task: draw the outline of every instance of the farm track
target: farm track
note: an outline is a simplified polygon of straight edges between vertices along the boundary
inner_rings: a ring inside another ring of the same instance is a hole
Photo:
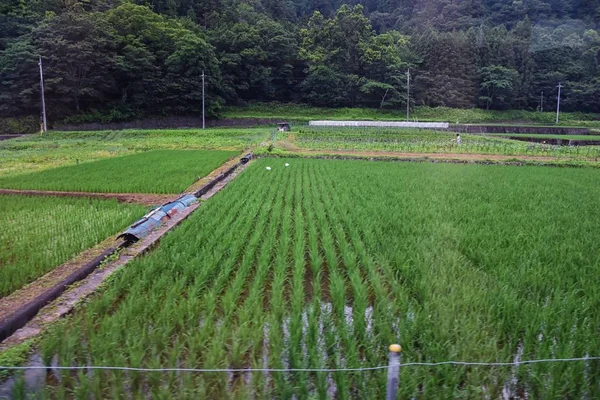
[[[235,165],[240,161],[240,156],[238,156],[233,158],[226,162],[206,176],[198,180],[185,190],[185,193],[194,193],[201,188],[216,178],[220,175],[224,173]],[[242,154],[246,154],[252,150],[246,148]]]
[[[108,276],[137,256],[145,253],[157,244],[162,236],[173,229],[195,211],[200,205],[196,204],[172,219],[141,242],[122,252],[117,259],[105,265],[98,271],[93,273],[75,286],[72,290],[68,290],[57,299],[46,306],[24,327],[0,344],[0,351],[21,343],[37,335],[50,323],[69,313],[77,302],[94,292]],[[96,257],[114,245],[117,236],[113,236],[94,247],[85,251],[23,288],[0,300],[0,322],[4,321],[11,317],[25,305],[32,303],[72,273],[76,272]],[[240,161],[241,155],[229,161],[192,185],[184,192],[191,193],[217,178]],[[242,165],[239,169],[226,178],[220,181],[206,193],[201,196],[200,200],[208,200],[234,179],[244,170],[247,165]],[[152,205],[163,204],[176,199],[181,195],[147,195],[125,194],[136,196],[161,197],[160,202],[147,204]],[[0,194],[30,194],[25,192],[38,192],[32,195],[46,195],[44,191],[37,191],[0,189]],[[71,192],[50,192],[63,194],[67,198]],[[83,195],[90,195],[83,192],[74,192]],[[110,195],[101,193],[97,195]]]
[[[125,193],[100,193],[80,192],[58,191],[32,190],[6,189],[0,189],[0,195],[16,195],[39,196],[72,197],[82,197],[104,199],[115,199],[122,203],[139,204],[150,206],[160,205],[173,199],[174,194],[167,195],[149,194]]]

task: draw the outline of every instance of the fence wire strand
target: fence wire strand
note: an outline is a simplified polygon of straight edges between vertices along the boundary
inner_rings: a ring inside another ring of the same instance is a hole
[[[293,368],[289,369],[267,368],[229,369],[228,368],[214,369],[180,368],[148,368],[126,367],[104,366],[0,366],[0,370],[7,370],[11,371],[48,369],[57,370],[97,370],[120,371],[147,372],[181,372],[204,373],[249,373],[254,372],[273,373],[280,372],[284,373],[319,372],[327,373],[344,372],[363,372],[390,369],[389,365],[384,366],[351,368]],[[412,362],[400,364],[400,368],[407,367],[432,367],[448,365],[459,366],[476,366],[493,367],[516,366],[531,364],[548,363],[556,363],[590,361],[600,361],[600,357],[585,357],[581,358],[543,359],[509,362],[476,362],[454,361],[432,362]]]

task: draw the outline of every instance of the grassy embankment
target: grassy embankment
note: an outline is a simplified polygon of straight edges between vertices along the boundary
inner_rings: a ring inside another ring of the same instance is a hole
[[[335,120],[395,120],[404,121],[406,117],[405,109],[388,110],[357,108],[321,108],[295,104],[269,103],[259,103],[243,107],[226,107],[221,114],[226,118],[268,118],[281,119],[304,123],[310,120],[330,119]],[[456,109],[444,107],[414,107],[411,113],[411,120],[422,121],[440,121],[463,124],[498,124],[503,123],[511,125],[519,124],[539,124],[551,126],[555,125],[556,113],[548,112],[542,113],[538,112],[517,110],[503,111],[497,111],[478,109]],[[572,113],[561,113],[560,126],[566,126],[600,128],[600,114]]]

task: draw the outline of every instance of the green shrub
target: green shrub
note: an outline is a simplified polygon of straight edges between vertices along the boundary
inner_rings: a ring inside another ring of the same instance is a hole
[[[26,116],[28,117],[12,118],[0,118],[0,134],[28,134],[37,132],[41,129],[37,117],[33,116]]]
[[[96,123],[103,123],[120,122],[143,117],[142,113],[133,109],[123,108],[113,108],[106,110],[101,110],[93,109],[85,113],[71,116],[65,118],[60,122],[67,124]]]

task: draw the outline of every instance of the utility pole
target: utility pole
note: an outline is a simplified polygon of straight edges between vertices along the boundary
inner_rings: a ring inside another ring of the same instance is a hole
[[[407,92],[406,117],[406,121],[409,122],[410,102],[410,69],[407,69]]]
[[[203,69],[202,74],[202,129],[205,129],[205,73]]]
[[[543,93],[544,93],[542,90],[541,95],[540,110],[540,112],[543,112]]]
[[[557,104],[556,123],[557,125],[559,122],[560,103],[561,89],[563,87],[560,81],[557,87],[558,89]]]
[[[42,62],[41,56],[39,56],[39,63],[40,77],[41,97],[42,107],[43,129],[43,133],[48,131],[47,130],[46,108],[45,105],[44,84]]]

